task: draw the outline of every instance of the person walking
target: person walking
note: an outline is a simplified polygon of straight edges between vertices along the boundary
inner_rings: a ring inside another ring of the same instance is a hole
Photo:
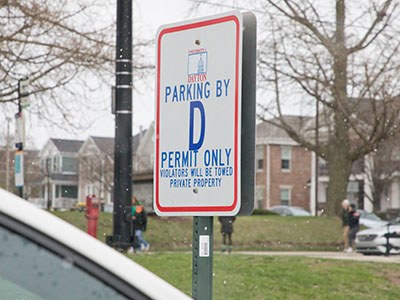
[[[344,251],[348,251],[349,245],[349,232],[350,228],[349,223],[349,217],[348,215],[350,202],[346,199],[345,198],[342,202],[342,211],[341,215],[342,221],[343,234],[344,242]]]
[[[134,197],[133,196],[132,215],[132,222],[135,235],[139,243],[138,247],[135,250],[139,252],[143,250],[148,251],[150,247],[150,244],[142,237],[142,233],[147,230],[147,217],[144,209],[140,201],[139,201]]]
[[[221,216],[218,218],[221,225],[221,231],[223,238],[222,252],[224,253],[226,250],[226,238],[228,235],[228,244],[229,242],[228,252],[231,253],[232,251],[232,238],[233,228],[233,224],[236,218],[235,216]]]
[[[349,225],[350,229],[349,234],[349,247],[347,252],[350,253],[354,251],[355,250],[355,246],[354,242],[356,237],[356,233],[358,232],[359,228],[359,221],[360,215],[361,214],[356,211],[356,206],[355,204],[351,204],[349,210],[348,217],[349,215]]]

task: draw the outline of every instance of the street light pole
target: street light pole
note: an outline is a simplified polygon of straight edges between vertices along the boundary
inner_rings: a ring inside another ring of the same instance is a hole
[[[113,247],[125,250],[131,246],[133,241],[131,229],[132,205],[131,199],[132,197],[132,88],[133,84],[132,73],[132,0],[117,0],[117,19],[116,62],[116,97],[115,120],[116,118],[115,133],[114,170],[114,205],[113,236],[107,237],[107,243]]]

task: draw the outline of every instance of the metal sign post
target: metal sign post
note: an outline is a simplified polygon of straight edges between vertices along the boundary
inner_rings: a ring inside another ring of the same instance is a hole
[[[219,15],[185,22],[161,26],[157,34],[156,70],[154,176],[154,211],[161,216],[193,216],[193,234],[192,297],[197,300],[212,300],[213,246],[213,216],[250,215],[254,207],[255,133],[256,39],[256,20],[254,14],[234,11]]]
[[[212,299],[213,271],[213,217],[193,217],[193,247],[192,270],[192,297],[197,300],[207,300]]]

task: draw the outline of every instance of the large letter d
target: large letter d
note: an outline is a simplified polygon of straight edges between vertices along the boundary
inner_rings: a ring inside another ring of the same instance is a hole
[[[204,140],[205,126],[205,115],[204,108],[203,104],[199,101],[194,101],[190,103],[190,114],[189,135],[189,150],[198,150],[202,145]],[[199,109],[201,118],[201,124],[200,135],[199,139],[197,143],[194,143],[194,110],[195,108]]]

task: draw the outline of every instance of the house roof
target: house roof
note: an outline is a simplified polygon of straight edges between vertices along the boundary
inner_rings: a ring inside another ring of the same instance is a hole
[[[99,137],[91,136],[91,138],[102,153],[106,154],[112,157],[114,153],[114,138],[106,137]]]
[[[101,137],[91,136],[90,138],[92,139],[101,152],[110,156],[113,157],[114,153],[114,138],[108,137]],[[146,129],[140,133],[137,134],[132,137],[132,152],[134,153],[137,151],[141,138],[146,133]]]
[[[84,142],[79,140],[75,140],[59,139],[52,138],[50,139],[60,152],[67,152],[74,153],[79,151]]]
[[[143,131],[139,133],[134,136],[133,135],[132,144],[132,150],[134,154],[137,150],[138,149],[141,138],[144,136],[147,130],[143,130]]]
[[[275,138],[288,139],[292,140],[286,132],[286,131],[270,123],[266,122],[262,122],[257,125],[256,130],[256,138]],[[295,131],[303,131],[306,125],[312,117],[285,115],[283,117],[285,122],[289,124]]]

